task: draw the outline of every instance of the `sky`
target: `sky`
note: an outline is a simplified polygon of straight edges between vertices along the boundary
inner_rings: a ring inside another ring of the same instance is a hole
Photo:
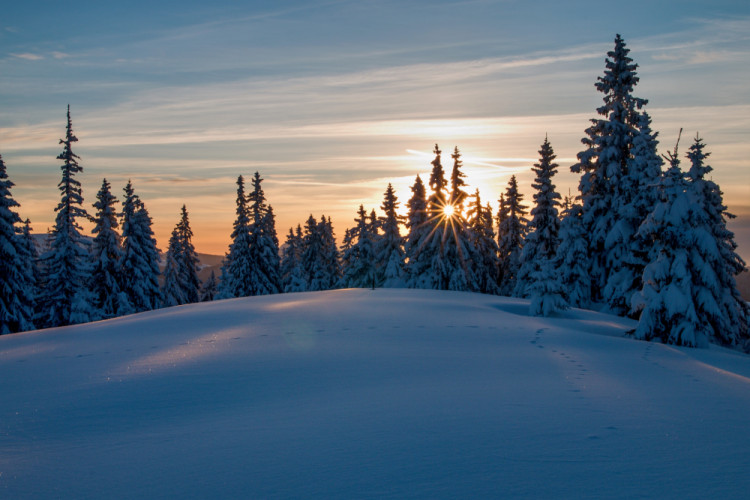
[[[359,204],[379,210],[388,182],[393,184],[404,212],[416,174],[427,181],[435,143],[441,146],[445,169],[450,171],[454,146],[462,152],[469,190],[479,189],[483,200],[497,209],[497,200],[513,174],[531,203],[532,166],[547,135],[561,165],[555,179],[559,192],[576,194],[578,178],[568,170],[582,148],[581,139],[603,96],[593,88],[617,33],[622,35],[639,70],[635,95],[649,100],[647,109],[659,134],[661,154],[673,150],[681,127],[680,152],[686,152],[697,132],[706,142],[715,181],[721,186],[729,211],[739,216],[730,223],[743,258],[750,262],[750,38],[750,4],[745,1],[601,1],[429,0],[249,1],[138,1],[129,2],[59,1],[6,2],[0,24],[0,147],[22,218],[30,218],[35,232],[45,232],[53,225],[60,177],[59,139],[64,136],[66,106],[70,104],[80,164],[85,203],[90,212],[104,177],[119,197],[129,178],[152,215],[157,242],[162,250],[186,203],[198,252],[225,254],[235,214],[236,178],[260,172],[266,197],[274,209],[281,242],[289,228],[305,221],[310,214],[331,216],[338,239],[353,224]]]

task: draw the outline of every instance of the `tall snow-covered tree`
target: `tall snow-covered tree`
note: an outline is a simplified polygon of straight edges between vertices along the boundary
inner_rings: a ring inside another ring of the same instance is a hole
[[[340,284],[345,288],[366,288],[378,286],[377,266],[375,248],[375,241],[377,233],[377,227],[372,219],[368,217],[366,210],[361,204],[358,211],[358,218],[354,221],[358,224],[348,232],[350,240],[356,240],[346,251],[342,259],[348,264],[344,269]]]
[[[377,240],[375,251],[375,260],[380,266],[378,273],[378,282],[380,286],[387,288],[403,288],[406,284],[404,239],[401,235],[399,227],[400,218],[397,213],[399,203],[392,185],[389,183],[384,196],[384,200],[381,209],[385,214],[380,220],[380,227],[384,233]]]
[[[408,212],[406,225],[408,230],[405,246],[407,280],[407,286],[413,288],[420,288],[420,278],[427,270],[429,266],[429,260],[425,258],[428,254],[421,252],[431,231],[427,206],[426,190],[421,179],[418,175],[411,189],[412,195],[408,202]]]
[[[73,131],[69,105],[65,138],[60,140],[64,151],[56,158],[63,161],[61,168],[62,178],[58,186],[61,193],[61,201],[55,209],[57,213],[53,229],[50,249],[41,257],[44,262],[43,268],[46,273],[43,279],[45,286],[39,299],[38,318],[39,326],[61,326],[86,322],[92,320],[93,312],[91,304],[92,297],[86,285],[90,271],[88,245],[81,233],[81,227],[78,220],[89,218],[84,208],[81,184],[74,176],[83,170],[78,163],[79,156],[72,151],[72,144],[78,141]]]
[[[93,230],[94,237],[92,247],[93,267],[90,277],[90,289],[93,295],[93,305],[97,318],[109,318],[134,311],[128,300],[127,294],[123,291],[125,282],[122,272],[122,260],[123,254],[120,235],[116,230],[119,226],[115,207],[116,199],[110,190],[111,186],[105,178],[97,195],[97,200],[93,205],[96,210],[96,214],[94,218],[95,226]]]
[[[657,134],[650,129],[651,120],[646,111],[639,113],[633,134],[631,148],[624,174],[616,187],[616,202],[613,207],[614,222],[604,241],[605,263],[607,278],[602,297],[611,311],[621,315],[632,314],[631,307],[632,297],[642,286],[643,271],[648,263],[650,245],[638,236],[638,229],[655,206],[657,198],[657,186],[660,176],[663,163],[657,152]]]
[[[675,151],[669,155],[670,166],[659,183],[659,201],[638,232],[651,242],[655,257],[644,269],[642,290],[633,297],[635,309],[641,310],[639,321],[634,333],[635,338],[646,340],[658,339],[665,343],[695,347],[706,347],[714,332],[710,323],[701,317],[701,309],[708,305],[711,311],[715,303],[706,302],[712,296],[705,286],[705,273],[714,274],[704,259],[703,249],[710,239],[702,230],[704,211],[702,207],[695,205],[684,174],[681,169],[676,146]]]
[[[321,220],[318,224],[322,242],[322,262],[325,273],[325,278],[324,282],[326,289],[332,289],[336,287],[341,277],[340,256],[335,238],[332,221],[330,217],[321,216]]]
[[[469,243],[469,262],[472,267],[472,274],[475,280],[473,289],[481,293],[494,294],[498,292],[497,278],[499,266],[498,249],[493,226],[493,219],[490,206],[482,206],[479,190],[477,189],[468,208],[468,227],[467,231]]]
[[[605,74],[597,79],[596,89],[604,95],[604,105],[598,108],[597,113],[603,118],[593,119],[582,141],[587,149],[577,155],[579,162],[570,167],[572,172],[582,174],[579,185],[583,211],[583,222],[589,239],[590,259],[590,274],[592,281],[592,298],[601,301],[612,267],[607,265],[608,243],[622,242],[625,246],[630,243],[612,233],[621,210],[619,204],[632,198],[631,187],[626,181],[629,166],[632,162],[632,150],[634,138],[637,134],[636,128],[640,120],[640,110],[648,101],[633,96],[633,90],[639,79],[636,72],[637,66],[629,56],[629,50],[619,34],[615,38],[615,49],[607,53]]]
[[[737,288],[736,275],[745,270],[745,263],[736,252],[737,245],[732,232],[727,228],[726,220],[735,216],[726,211],[721,190],[718,185],[705,176],[714,169],[705,162],[710,153],[704,152],[705,144],[697,134],[686,156],[690,161],[690,168],[687,173],[689,193],[693,204],[702,209],[703,218],[701,226],[694,225],[693,231],[700,231],[696,246],[692,249],[691,256],[694,260],[697,253],[701,253],[708,269],[702,269],[700,274],[709,295],[701,298],[697,305],[698,315],[709,322],[713,330],[712,341],[730,347],[750,347],[745,345],[750,339],[750,332],[748,328],[748,304],[741,296]]]
[[[469,195],[462,188],[466,186],[465,180],[464,182],[465,175],[461,170],[463,165],[458,147],[456,145],[454,152],[451,156],[454,161],[454,163],[451,175],[451,190],[450,203],[458,213],[462,213],[463,211],[464,202]]]
[[[524,242],[521,258],[521,265],[518,272],[514,296],[531,298],[531,314],[547,316],[564,308],[563,291],[554,266],[554,260],[559,243],[559,226],[558,209],[560,197],[552,181],[559,165],[553,161],[556,157],[547,137],[539,150],[540,160],[533,167],[536,177],[532,186],[536,191],[533,197],[535,204],[530,213],[532,218],[527,227],[528,232]]]
[[[16,225],[21,223],[21,218],[12,208],[20,206],[12,197],[11,189],[14,185],[8,177],[5,163],[0,155],[0,334],[12,333],[33,329],[34,303],[35,290],[34,257],[30,252],[27,241],[21,233],[22,229]],[[28,222],[25,227],[28,231]]]
[[[316,219],[311,214],[305,223],[304,234],[302,241],[301,256],[301,266],[302,272],[305,282],[305,289],[308,291],[314,291],[325,290],[329,288],[329,274],[325,257],[325,248],[324,237],[322,233],[323,227],[317,223]]]
[[[159,254],[153,234],[152,225],[152,220],[144,204],[135,193],[131,181],[127,182],[124,192],[122,219],[122,243],[123,253],[121,264],[123,280],[122,291],[126,294],[128,302],[136,313],[156,309],[161,305],[161,293],[159,283]]]
[[[301,266],[302,238],[302,229],[298,224],[296,233],[290,227],[285,244],[282,248],[281,271],[283,290],[285,293],[305,291],[306,286]]]
[[[178,260],[181,283],[185,299],[187,303],[194,303],[200,301],[200,291],[201,283],[198,277],[198,270],[199,260],[192,242],[193,233],[190,227],[189,220],[189,215],[184,204],[181,210],[181,218],[176,227],[180,243],[180,251],[178,254]]]
[[[248,195],[248,210],[250,222],[249,231],[249,254],[251,265],[249,271],[249,289],[250,295],[263,295],[279,293],[281,289],[280,268],[280,258],[274,218],[271,208],[267,204],[261,184],[263,180],[256,171],[252,180],[253,189]]]
[[[185,294],[185,286],[181,272],[180,255],[183,250],[178,229],[176,228],[172,231],[165,257],[165,265],[163,273],[164,280],[162,286],[162,307],[170,307],[185,304],[189,302]]]
[[[231,236],[232,242],[229,247],[229,251],[224,260],[222,267],[220,298],[242,297],[251,295],[251,271],[253,264],[250,252],[250,227],[251,223],[247,200],[245,192],[243,176],[239,176],[237,180],[236,215]]]
[[[582,219],[582,208],[580,204],[571,203],[567,201],[568,208],[563,211],[559,234],[560,238],[560,243],[556,254],[555,265],[559,273],[559,279],[565,294],[566,303],[572,307],[588,307],[591,302],[591,291],[588,261],[588,244]]]
[[[521,263],[521,258],[528,220],[524,217],[527,213],[527,206],[522,204],[523,196],[519,191],[516,176],[512,175],[503,198],[501,197],[500,210],[498,216],[499,223],[498,230],[498,242],[500,265],[500,295],[511,295],[515,289],[517,276]]]

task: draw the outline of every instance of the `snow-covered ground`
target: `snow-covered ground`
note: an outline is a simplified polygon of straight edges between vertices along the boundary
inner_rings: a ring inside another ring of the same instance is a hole
[[[477,498],[520,497],[555,498],[746,498],[750,489],[750,357],[719,348],[689,350],[622,338],[634,322],[578,309],[552,319],[528,317],[526,301],[465,293],[407,290],[344,290],[239,299],[171,308],[93,324],[0,337],[0,498]]]

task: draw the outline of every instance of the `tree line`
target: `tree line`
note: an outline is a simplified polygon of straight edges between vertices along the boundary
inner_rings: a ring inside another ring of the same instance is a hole
[[[658,133],[652,130],[646,100],[632,95],[639,78],[625,42],[617,34],[614,50],[607,53],[605,72],[595,83],[604,100],[582,141],[584,146],[571,170],[580,175],[578,196],[561,198],[552,180],[559,166],[550,141],[545,137],[534,165],[533,208],[526,206],[514,175],[499,198],[497,213],[480,198],[479,191],[468,194],[459,147],[453,148],[451,174],[447,178],[438,144],[427,185],[416,175],[406,217],[398,216],[399,202],[390,183],[386,189],[380,215],[360,205],[353,227],[346,229],[338,248],[330,216],[313,217],[289,230],[284,245],[279,245],[273,210],[265,197],[259,172],[254,173],[248,193],[242,175],[237,180],[236,213],[229,250],[224,259],[219,280],[213,275],[201,284],[186,206],[171,236],[161,272],[149,213],[128,182],[121,212],[117,213],[107,180],[96,196],[93,239],[84,239],[77,220],[90,217],[83,208],[80,185],[73,176],[81,170],[71,146],[75,139],[68,108],[68,123],[63,143],[61,193],[55,224],[49,236],[49,250],[37,257],[28,226],[15,212],[5,167],[0,156],[0,238],[2,293],[0,300],[0,333],[76,323],[204,300],[350,287],[402,287],[470,291],[530,298],[530,314],[548,316],[570,307],[595,307],[640,320],[633,337],[689,346],[704,346],[709,342],[748,350],[748,307],[737,291],[735,276],[745,268],[725,220],[734,216],[728,213],[718,186],[706,176],[710,172],[703,140],[697,134],[684,159],[677,146],[663,158],[657,153]],[[687,159],[690,167],[683,171],[680,160]]]

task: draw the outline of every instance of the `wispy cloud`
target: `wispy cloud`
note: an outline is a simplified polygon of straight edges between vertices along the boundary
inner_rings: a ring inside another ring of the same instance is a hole
[[[10,55],[13,57],[21,59],[30,61],[34,61],[43,60],[44,58],[45,57],[39,54],[29,53],[11,53]]]

